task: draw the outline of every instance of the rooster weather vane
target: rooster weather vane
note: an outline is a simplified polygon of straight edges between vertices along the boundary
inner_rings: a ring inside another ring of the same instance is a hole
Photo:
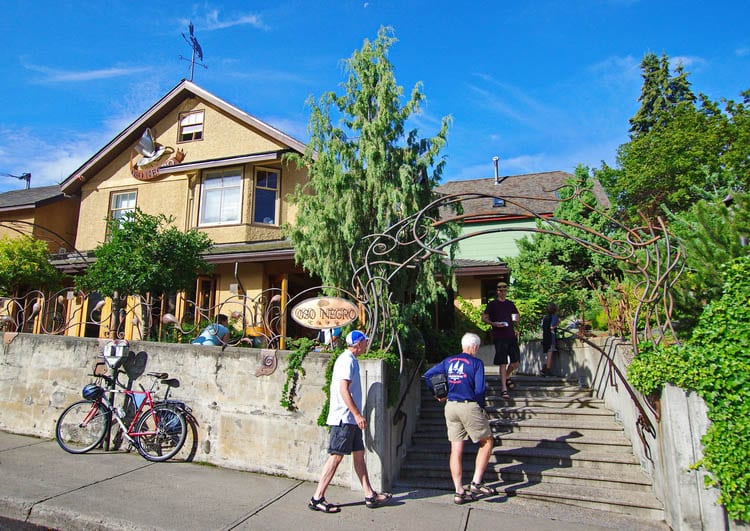
[[[202,63],[203,59],[203,51],[197,39],[194,34],[194,27],[192,21],[189,22],[189,36],[186,36],[183,32],[182,35],[185,40],[192,48],[192,55],[190,59],[180,56],[180,59],[185,60],[189,60],[191,63],[189,81],[193,82],[194,72],[194,68],[196,64],[206,69],[209,67]]]

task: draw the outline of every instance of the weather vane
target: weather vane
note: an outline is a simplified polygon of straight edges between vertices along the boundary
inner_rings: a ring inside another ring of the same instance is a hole
[[[186,36],[183,32],[182,35],[185,40],[192,48],[192,55],[190,59],[180,56],[181,60],[191,61],[190,76],[189,81],[193,82],[194,72],[194,68],[196,64],[206,69],[209,67],[202,63],[203,59],[203,51],[194,34],[194,27],[192,21],[189,22],[189,36]]]
[[[26,189],[30,189],[31,173],[27,172],[26,172],[20,175],[15,175],[8,173],[3,173],[5,172],[1,173],[0,172],[0,176],[16,178],[16,179],[25,180],[26,182]]]

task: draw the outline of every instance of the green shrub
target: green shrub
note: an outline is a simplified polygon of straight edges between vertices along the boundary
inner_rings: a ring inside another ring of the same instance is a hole
[[[684,389],[694,390],[705,400],[711,424],[703,438],[703,460],[694,466],[703,466],[708,471],[707,482],[720,488],[719,502],[723,504],[732,519],[750,522],[750,334],[748,330],[750,322],[750,256],[744,256],[724,266],[723,295],[704,309],[689,341],[683,346],[658,347],[643,345],[638,356],[628,368],[628,379],[641,391],[648,394],[659,391],[667,381]]]

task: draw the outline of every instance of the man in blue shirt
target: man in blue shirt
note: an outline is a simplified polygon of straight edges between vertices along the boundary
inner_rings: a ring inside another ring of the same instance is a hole
[[[432,389],[430,378],[441,373],[446,375],[448,383],[448,394],[446,398],[436,398],[442,402],[446,402],[444,411],[448,433],[448,438],[451,443],[450,470],[455,489],[454,503],[461,504],[474,500],[477,495],[492,495],[498,492],[493,488],[481,482],[493,448],[493,438],[487,417],[484,411],[485,401],[485,377],[483,360],[475,357],[481,343],[479,336],[468,332],[462,339],[462,353],[448,357],[428,370],[423,377],[428,386]],[[464,488],[462,481],[462,456],[466,439],[479,444],[472,481],[468,490]]]

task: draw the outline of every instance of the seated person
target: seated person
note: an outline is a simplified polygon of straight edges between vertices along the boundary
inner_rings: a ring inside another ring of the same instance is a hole
[[[318,335],[317,340],[326,350],[333,350],[341,346],[341,330],[340,326],[335,328],[325,329],[321,329]]]
[[[221,346],[226,344],[229,340],[230,336],[230,332],[228,328],[228,317],[223,314],[219,314],[216,319],[216,323],[208,325],[201,333],[201,334],[190,342],[193,344],[200,344],[208,346]]]

